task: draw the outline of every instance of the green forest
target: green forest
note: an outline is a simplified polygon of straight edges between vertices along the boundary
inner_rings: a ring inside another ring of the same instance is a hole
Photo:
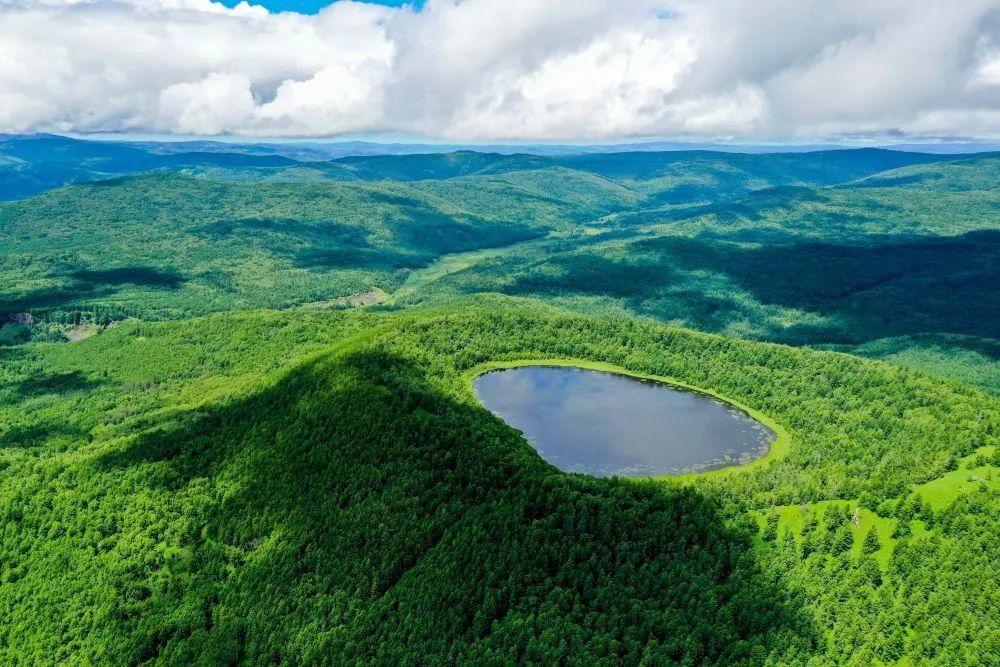
[[[694,152],[545,156],[458,153],[301,161],[296,156],[158,152],[136,145],[39,138],[0,141],[0,266],[0,664],[806,665],[1000,665],[1000,193],[1000,156],[931,155],[875,150],[750,155]],[[530,360],[606,363],[639,374],[671,378],[760,412],[788,433],[788,452],[756,465],[672,478],[600,478],[562,472],[474,396],[469,375],[486,365]]]

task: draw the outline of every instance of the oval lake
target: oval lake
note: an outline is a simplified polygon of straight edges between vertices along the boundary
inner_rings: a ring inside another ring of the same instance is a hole
[[[473,380],[474,392],[482,404],[512,427],[519,429],[544,459],[564,471],[601,476],[657,476],[709,470],[752,461],[766,454],[776,434],[741,410],[714,397],[627,375],[569,367],[545,366],[522,366],[484,373]]]

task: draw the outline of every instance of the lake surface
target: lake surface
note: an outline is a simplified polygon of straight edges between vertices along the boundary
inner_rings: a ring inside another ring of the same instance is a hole
[[[766,454],[776,434],[743,411],[710,396],[620,374],[567,367],[525,366],[485,373],[474,379],[474,390],[481,403],[514,428],[519,429],[543,458],[562,470],[600,476],[656,476],[708,470],[751,461]]]

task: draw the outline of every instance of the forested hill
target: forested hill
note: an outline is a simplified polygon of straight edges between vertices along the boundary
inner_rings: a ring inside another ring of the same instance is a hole
[[[963,379],[1000,393],[1000,364],[995,350],[1000,318],[1000,228],[997,223],[1000,206],[1000,157],[982,156],[954,161],[895,169],[849,183],[827,187],[786,186],[768,187],[705,205],[640,207],[602,218],[601,232],[576,241],[513,249],[505,255],[489,257],[444,276],[407,299],[411,301],[483,292],[536,297],[584,312],[609,315],[637,315],[709,331],[794,344],[834,346],[905,363],[945,376]]]
[[[841,665],[1000,665],[1000,251],[1000,155],[934,156],[878,150],[752,155],[693,152],[544,156],[465,153],[331,159],[307,147],[125,144],[23,136],[0,140],[0,239],[0,664],[320,664]],[[586,363],[679,382],[747,407],[783,435],[765,459],[707,474],[654,480],[602,479],[561,472],[475,398],[471,378],[494,363]]]
[[[350,156],[332,160],[324,159],[324,152],[294,145],[259,147],[191,142],[175,145],[144,142],[91,141],[51,135],[0,137],[0,200],[27,197],[61,185],[104,180],[124,175],[162,171],[216,171],[251,178],[412,181],[563,167],[615,179],[640,180],[683,177],[693,169],[702,174],[727,175],[735,181],[757,179],[756,188],[763,182],[794,182],[824,184],[848,181],[896,167],[953,159],[947,156],[875,149],[798,153],[748,154],[701,151],[643,152],[569,156],[510,155],[466,150],[449,153],[373,156]]]
[[[0,419],[0,661],[189,664],[399,664],[865,664],[990,665],[1000,657],[997,619],[999,516],[998,402],[977,390],[851,356],[739,341],[634,321],[587,318],[520,300],[479,299],[402,312],[247,312],[172,323],[125,323],[76,344],[32,344],[3,350]],[[792,434],[791,452],[769,465],[683,483],[597,479],[560,473],[473,398],[467,373],[483,361],[574,357],[610,362],[635,371],[667,375],[725,395],[772,416]]]
[[[78,140],[52,135],[14,137],[0,140],[0,200],[24,198],[66,184],[104,180],[124,175],[159,170],[175,170],[197,166],[245,167],[257,168],[286,168],[298,164],[296,160],[276,155],[251,155],[232,153],[200,152],[163,154],[128,144],[115,142]]]
[[[38,188],[68,181],[99,179],[47,190],[26,199],[0,204],[0,343],[76,338],[131,316],[146,320],[174,319],[233,309],[302,307],[337,308],[376,303],[404,306],[483,291],[530,295],[587,313],[637,315],[705,330],[796,344],[840,346],[1000,391],[1000,363],[991,352],[997,333],[997,220],[1000,156],[937,156],[874,149],[739,155],[704,151],[559,156],[507,155],[474,152],[319,159],[312,153],[224,152],[217,146],[165,150],[162,146],[36,137],[0,141],[0,182],[11,185],[39,175]]]

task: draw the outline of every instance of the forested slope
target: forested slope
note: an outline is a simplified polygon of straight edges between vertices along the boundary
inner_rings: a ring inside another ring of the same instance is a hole
[[[104,165],[104,169],[160,165],[148,173],[63,188],[0,206],[0,320],[0,343],[78,337],[122,318],[173,319],[216,311],[261,307],[341,307],[381,301],[403,306],[484,291],[533,296],[588,313],[634,315],[742,337],[853,350],[997,390],[1000,371],[993,349],[1000,313],[995,285],[1000,278],[997,231],[999,160],[996,155],[944,157],[876,150],[759,155],[700,152],[640,153],[554,157],[473,153],[345,158],[341,160],[298,162],[274,155],[142,151],[136,146],[40,138],[5,142],[9,155],[32,167]]]
[[[440,279],[409,298],[415,300],[487,291],[538,297],[590,313],[639,315],[704,330],[793,344],[858,346],[885,339],[885,344],[868,346],[869,353],[883,349],[887,358],[915,360],[923,369],[973,377],[959,365],[950,370],[921,353],[919,337],[934,335],[946,355],[959,359],[972,351],[989,367],[997,363],[990,342],[1000,337],[1000,296],[996,288],[1000,275],[997,217],[999,207],[1000,157],[986,156],[890,171],[840,187],[820,188],[789,186],[759,190],[742,197],[705,206],[631,211],[606,218],[609,231],[568,244],[561,242],[495,256]],[[995,386],[996,370],[976,379],[983,386]]]
[[[175,318],[218,310],[259,306],[284,307],[340,297],[377,288],[391,291],[403,281],[407,269],[422,266],[445,253],[506,244],[542,235],[563,220],[557,214],[514,223],[497,216],[497,205],[482,206],[428,195],[399,184],[292,184],[246,185],[216,182],[179,175],[158,174],[63,188],[0,207],[0,259],[4,267],[0,312],[75,318],[77,310],[101,321],[133,316],[149,319]],[[507,204],[517,201],[516,195],[505,194]]]
[[[503,664],[992,665],[1000,663],[1000,350],[999,157],[946,157],[873,150],[764,155],[676,152],[547,157],[466,152],[325,160],[312,151],[79,142],[55,136],[0,140],[0,199],[0,242],[0,664]],[[597,479],[560,472],[473,397],[469,378],[482,364],[540,359],[599,362],[712,391],[768,416],[791,435],[789,450],[750,467],[666,480]]]
[[[648,324],[579,317],[523,301],[487,300],[403,313],[245,313],[174,323],[121,325],[75,345],[35,344],[4,350],[0,507],[4,528],[0,545],[0,653],[7,661],[180,662],[504,662],[780,664],[833,663],[991,664],[998,658],[995,569],[986,566],[997,554],[997,401],[980,392],[850,356],[744,342]],[[560,473],[474,400],[463,371],[485,360],[582,357],[676,378],[723,394],[771,415],[793,434],[792,452],[769,466],[683,483],[602,480]],[[971,466],[983,482],[966,485],[960,466]],[[864,521],[855,528],[848,518],[857,507]]]

